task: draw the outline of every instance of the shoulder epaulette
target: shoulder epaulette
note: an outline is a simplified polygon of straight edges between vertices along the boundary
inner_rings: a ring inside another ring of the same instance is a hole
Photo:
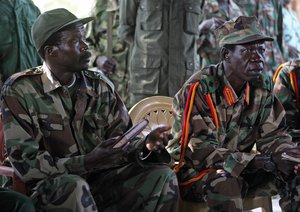
[[[19,72],[16,73],[12,75],[5,81],[5,85],[12,85],[18,78],[26,76],[39,75],[41,75],[43,72],[41,68],[41,66],[37,67],[29,69]]]
[[[93,79],[98,79],[102,80],[109,85],[109,86],[112,90],[114,93],[115,87],[112,81],[106,76],[105,75],[100,69],[96,68],[91,68],[91,69],[84,71],[84,74],[89,77]]]

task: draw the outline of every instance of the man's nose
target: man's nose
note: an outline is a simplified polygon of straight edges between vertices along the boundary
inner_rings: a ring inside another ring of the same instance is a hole
[[[80,51],[87,51],[88,50],[88,46],[87,42],[86,42],[82,40],[81,43]]]
[[[252,49],[251,55],[251,59],[257,61],[258,61],[262,60],[263,57],[261,53],[260,53],[258,49],[254,49],[253,51]]]

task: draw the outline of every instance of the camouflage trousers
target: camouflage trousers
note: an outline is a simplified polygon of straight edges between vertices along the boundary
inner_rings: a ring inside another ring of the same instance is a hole
[[[27,197],[26,196],[14,191],[2,188],[0,188],[0,211],[3,212],[35,212],[35,209],[33,204],[31,200]]]
[[[200,180],[187,186],[181,187],[181,194],[183,199],[191,201],[201,202],[205,201],[209,207],[209,211],[224,212],[234,212],[236,211],[243,212],[243,200],[245,197],[264,196],[273,196],[279,193],[280,197],[280,206],[283,212],[293,212],[300,211],[300,176],[296,176],[285,181],[280,177],[276,177],[273,173],[269,173],[262,171],[260,171],[253,173],[244,174],[239,177],[235,177],[226,172],[218,170],[213,170],[207,174]]]
[[[38,183],[32,196],[35,201],[39,211],[63,212],[96,211],[165,211],[177,211],[179,195],[178,184],[176,176],[171,169],[165,166],[157,166],[141,167],[136,164],[130,164],[124,167],[102,172],[91,174],[85,178],[75,175],[61,175],[44,180]]]

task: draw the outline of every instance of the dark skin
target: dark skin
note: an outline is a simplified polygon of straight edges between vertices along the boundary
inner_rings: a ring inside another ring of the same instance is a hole
[[[265,60],[264,51],[265,53],[265,46],[263,42],[259,41],[255,42],[237,45],[232,49],[228,49],[224,47],[221,50],[221,57],[222,57],[225,75],[232,86],[236,94],[240,94],[246,82],[250,82],[256,80],[260,80],[263,71]],[[281,154],[285,152],[290,155],[300,157],[300,148],[296,147],[290,147],[292,148],[287,148],[280,152],[272,154],[272,158],[278,169],[284,174],[288,176],[294,173],[299,175],[300,169],[300,164],[296,164],[295,162],[291,162],[287,160],[283,160]],[[258,154],[251,162],[248,167],[254,168],[260,165],[260,157]]]
[[[67,85],[72,82],[74,73],[87,69],[91,54],[88,50],[88,46],[86,42],[86,33],[82,24],[77,24],[75,27],[61,32],[61,36],[59,44],[55,45],[48,45],[44,47],[44,58],[46,65],[59,82],[63,85]],[[94,150],[85,155],[85,165],[87,170],[91,170],[96,165],[100,165],[113,160],[120,158],[124,151],[122,147],[118,148],[113,148],[108,145],[113,138],[112,138],[96,146]],[[149,133],[145,142],[145,147],[151,152],[164,147],[167,143],[169,139],[169,134],[170,126],[163,126],[155,129]]]
[[[258,80],[260,79],[263,69],[265,61],[264,53],[265,51],[265,47],[263,43],[250,43],[248,44],[240,45],[236,45],[233,51],[223,48],[221,52],[224,63],[224,68],[226,76],[236,93],[240,93],[242,88],[247,81]]]

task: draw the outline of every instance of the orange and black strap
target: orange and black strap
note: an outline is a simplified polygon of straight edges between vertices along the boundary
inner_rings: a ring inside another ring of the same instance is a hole
[[[188,92],[188,96],[186,102],[184,110],[183,119],[182,133],[181,140],[181,150],[179,162],[174,168],[174,172],[177,173],[183,165],[186,152],[186,150],[189,140],[189,122],[192,111],[193,106],[197,88],[199,86],[199,82],[192,84]],[[205,95],[205,96],[210,108],[211,113],[216,126],[217,128],[218,126],[218,119],[217,114],[212,101],[210,94]],[[211,170],[213,168],[209,168],[202,171],[196,176],[192,178],[185,182],[180,183],[181,186],[185,186],[190,184],[201,179],[205,174]]]
[[[291,71],[289,77],[290,77],[290,81],[292,88],[295,93],[296,99],[296,104],[299,109],[300,100],[299,91],[299,87],[297,77],[296,71],[295,70],[297,69],[295,69]],[[279,65],[279,66],[274,74],[273,79],[274,84],[276,80],[276,79],[284,64],[283,64]]]
[[[299,87],[296,73],[295,71],[291,71],[290,74],[290,79],[292,87],[295,93],[296,98],[296,102],[298,109],[299,107]]]
[[[273,76],[273,82],[275,82],[278,75],[283,66],[283,64],[280,64],[276,70]]]

